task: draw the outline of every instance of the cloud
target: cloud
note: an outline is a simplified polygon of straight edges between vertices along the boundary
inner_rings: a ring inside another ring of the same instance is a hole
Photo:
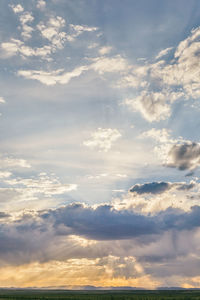
[[[43,0],[38,0],[37,3],[36,7],[39,9],[43,10],[46,6],[46,2]]]
[[[153,195],[160,194],[165,193],[165,192],[175,188],[175,189],[183,191],[187,191],[194,188],[196,183],[192,182],[188,184],[186,183],[180,183],[162,182],[150,182],[152,183],[137,184],[130,188],[129,192],[139,194],[139,195],[146,194],[155,194]]]
[[[46,60],[51,60],[50,55],[54,53],[59,49],[62,49],[66,40],[66,33],[60,30],[65,26],[65,20],[59,16],[55,17],[50,17],[47,23],[41,22],[36,26],[36,29],[30,26],[29,23],[33,22],[34,18],[30,12],[25,12],[19,16],[19,20],[21,24],[21,35],[25,41],[31,38],[33,31],[39,32],[40,36],[49,42],[41,47],[32,47],[23,41],[16,39],[12,38],[8,41],[1,43],[1,48],[3,51],[5,57],[8,57],[20,54],[23,57],[40,57]]]
[[[142,194],[147,193],[156,194],[160,194],[171,188],[171,185],[169,183],[165,182],[151,182],[153,183],[138,184],[134,185],[129,191],[132,193]]]
[[[31,38],[31,34],[34,29],[30,26],[26,24],[29,23],[33,22],[34,18],[31,13],[27,12],[23,12],[25,13],[21,14],[19,19],[22,27],[22,34],[21,32],[22,37],[26,40]]]
[[[166,165],[169,167],[179,168],[177,169],[181,170],[191,170],[197,168],[200,164],[200,143],[191,142],[190,143],[186,143],[179,145],[173,145],[168,154],[168,161]]]
[[[18,13],[20,13],[24,11],[24,8],[20,5],[22,4],[19,4],[15,5],[10,5],[10,6],[13,10],[13,12],[17,14]]]
[[[78,242],[78,236],[94,241],[113,241],[117,240],[122,242],[128,239],[138,239],[139,244],[143,243],[147,245],[159,240],[162,235],[170,231],[182,232],[186,230],[191,231],[200,228],[200,207],[196,206],[187,212],[171,208],[156,214],[153,216],[139,214],[127,209],[117,210],[114,207],[106,205],[101,205],[95,208],[89,207],[79,204],[72,204],[67,206],[32,214],[27,213],[15,221],[4,225],[0,224],[1,229],[0,233],[2,242],[0,246],[0,259],[10,260],[11,249],[9,245],[12,244],[12,259],[17,259],[17,252],[25,253],[25,256],[21,255],[21,262],[39,260],[43,259],[44,250],[50,247],[50,251],[46,251],[46,258],[53,259],[58,257],[51,257],[57,253],[51,253],[52,249],[51,245],[55,245],[55,241],[60,239],[60,245],[64,246],[62,239],[66,240],[67,237],[76,236]],[[79,245],[80,252],[78,253],[90,257],[94,254],[92,250],[93,243],[84,246]],[[66,253],[66,258],[68,254],[73,258],[73,253]],[[92,253],[88,253],[88,247],[91,248]],[[60,256],[63,257],[64,253]]]
[[[11,176],[13,174],[11,172],[7,171],[0,171],[0,178],[2,179],[3,178],[7,178]]]
[[[98,30],[98,28],[96,27],[92,27],[85,25],[79,25],[69,24],[70,29],[70,33],[67,35],[67,39],[69,42],[73,42],[76,38],[85,32],[94,32]]]
[[[103,46],[105,47],[101,47],[99,50],[99,54],[101,55],[105,55],[111,52],[112,48],[111,46]]]
[[[0,212],[0,219],[7,218],[11,216],[11,215],[4,212]]]
[[[123,72],[128,70],[128,65],[126,60],[119,55],[117,55],[113,57],[108,57],[102,56],[104,57],[99,57],[92,59],[92,63],[90,66],[90,68],[97,72],[101,75],[105,73],[112,73]]]
[[[58,83],[61,84],[67,84],[73,77],[78,77],[85,71],[93,70],[101,74],[113,72],[122,71],[127,67],[125,60],[119,57],[111,58],[101,57],[103,58],[98,58],[92,61],[96,61],[89,65],[85,65],[76,67],[75,69],[70,72],[65,72],[64,69],[60,69],[49,72],[41,70],[18,70],[17,74],[24,77],[28,79],[34,79],[39,81],[44,84],[49,85],[54,85]],[[9,53],[9,50],[13,55],[13,49],[27,56],[40,56],[38,55],[44,56],[51,52],[51,48],[46,47],[34,49],[28,47],[22,46],[19,42],[13,41],[19,46],[18,50],[13,44],[9,43],[3,43],[2,47]]]
[[[200,73],[199,68],[200,64],[199,60],[200,42],[200,29],[199,27],[191,31],[191,35],[184,40],[180,42],[174,53],[174,59],[171,63],[167,63],[162,61],[151,69],[151,74],[153,78],[159,80],[164,84],[170,87],[176,87],[181,86],[184,90],[185,94],[185,98],[188,97],[198,98],[200,94]]]
[[[67,38],[66,32],[60,30],[64,27],[65,27],[65,21],[62,17],[58,16],[56,17],[51,17],[46,24],[42,22],[40,22],[37,26],[37,28],[42,36],[43,37],[51,42],[52,46],[59,49],[62,49],[65,42]]]
[[[19,54],[23,57],[41,57],[42,59],[49,60],[49,57],[52,53],[52,48],[50,45],[46,45],[42,47],[37,48],[33,48],[25,45],[24,42],[12,38],[9,42],[5,42],[1,44],[1,48],[6,58]]]
[[[158,279],[164,282],[173,276],[177,275],[183,277],[188,275],[191,279],[196,273],[198,268],[180,268],[180,262],[189,265],[198,263],[200,224],[200,206],[195,206],[187,211],[171,207],[153,214],[136,213],[133,209],[123,208],[119,210],[112,205],[100,205],[93,207],[80,204],[69,204],[69,205],[43,211],[26,211],[22,214],[13,216],[3,214],[0,223],[0,236],[1,240],[0,251],[1,283],[5,274],[10,278],[4,269],[9,267],[12,274],[15,267],[21,268],[30,263],[40,264],[41,268],[46,270],[45,264],[54,269],[59,265],[59,273],[55,272],[55,276],[61,273],[63,264],[65,272],[67,267],[70,278],[78,277],[79,283],[84,273],[84,280],[96,280],[106,274],[113,281],[118,279],[118,286],[121,278],[133,280],[142,280],[141,286],[145,286],[144,280],[145,276],[154,280]],[[88,263],[90,271],[93,267],[101,273],[94,272],[91,278],[86,276]],[[13,281],[20,277],[14,276]]]
[[[20,168],[31,168],[31,166],[26,160],[22,159],[15,158],[11,157],[5,157],[1,155],[0,156],[0,160],[1,168],[7,168],[11,169]]]
[[[5,99],[2,97],[0,97],[0,103],[4,103],[3,104],[5,103]]]
[[[88,140],[83,142],[83,145],[90,148],[96,148],[100,151],[102,151],[106,152],[111,149],[113,143],[118,140],[121,136],[121,134],[117,129],[105,128],[98,128],[95,132],[91,134],[91,138]]]
[[[23,42],[19,40],[13,39],[13,38],[8,42],[3,42],[1,45],[2,50],[3,50],[6,55],[6,57],[10,57],[15,55],[17,54],[19,50],[21,45],[23,45]]]
[[[162,161],[164,166],[175,168],[182,170],[192,170],[198,167],[200,163],[200,144],[198,143],[187,140],[185,140],[181,137],[174,139],[170,137],[170,133],[166,129],[158,130],[152,127],[152,129],[142,134],[143,137],[148,137],[153,138],[157,143],[157,147],[156,145],[154,149]]]
[[[129,106],[134,111],[139,111],[147,121],[151,122],[154,121],[159,121],[167,118],[170,114],[170,107],[168,103],[166,101],[166,95],[161,93],[149,93],[145,91],[139,95],[139,96],[132,99],[127,99],[125,100],[125,104]]]
[[[179,43],[174,52],[173,58],[170,61],[164,58],[172,49],[172,47],[161,50],[156,57],[156,62],[151,63],[146,61],[144,65],[138,66],[131,65],[126,73],[122,75],[118,82],[118,87],[123,88],[133,88],[133,94],[139,95],[124,100],[124,103],[128,105],[132,111],[139,111],[141,114],[147,121],[152,122],[168,119],[171,114],[171,108],[174,102],[180,99],[190,99],[188,98],[198,99],[200,95],[200,64],[199,60],[200,46],[200,28],[198,27],[192,31],[189,37]]]
[[[161,50],[155,58],[155,59],[159,59],[164,56],[168,54],[173,48],[174,47],[171,47]]]
[[[39,175],[39,178],[13,178],[5,180],[3,182],[7,184],[18,191],[24,193],[26,199],[26,195],[32,196],[34,198],[35,195],[42,194],[48,197],[54,195],[60,195],[70,191],[76,190],[78,185],[74,184],[61,184],[57,178],[52,178],[43,173]]]
[[[37,80],[46,85],[54,85],[58,83],[61,84],[67,84],[72,78],[79,77],[82,73],[88,69],[88,67],[86,66],[81,66],[76,68],[70,72],[64,72],[63,69],[59,69],[55,71],[50,72],[33,70],[20,70],[18,71],[18,75],[23,77],[27,79],[32,79]]]

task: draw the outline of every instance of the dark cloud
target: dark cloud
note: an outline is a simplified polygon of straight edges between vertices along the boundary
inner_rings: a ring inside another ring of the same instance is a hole
[[[72,204],[52,210],[48,210],[45,212],[40,212],[36,215],[23,215],[21,219],[0,225],[0,264],[4,264],[8,263],[15,264],[26,263],[32,261],[38,261],[43,262],[51,260],[63,260],[69,258],[74,258],[87,257],[91,258],[108,255],[115,252],[119,255],[132,255],[125,246],[126,241],[130,240],[129,248],[137,252],[136,245],[147,247],[153,243],[158,242],[163,235],[169,232],[176,232],[176,234],[186,231],[192,232],[197,229],[200,229],[200,206],[193,206],[190,211],[186,212],[182,210],[170,208],[155,215],[148,215],[138,214],[128,209],[116,210],[113,206],[105,205],[101,205],[95,208],[89,207],[79,204]],[[94,245],[83,246],[76,241],[70,240],[71,235],[95,240],[99,243]],[[152,256],[148,250],[147,250],[144,256]],[[167,252],[166,257],[170,256]],[[114,243],[117,242],[117,247]],[[172,242],[175,243],[177,239]]]
[[[162,193],[171,188],[171,185],[169,183],[165,182],[151,182],[153,183],[138,184],[134,185],[129,191],[133,193],[141,194],[148,193],[154,194],[158,194]]]
[[[153,182],[151,183],[137,184],[130,188],[130,190],[128,190],[132,193],[143,194],[151,193],[149,194],[159,194],[163,193],[168,190],[172,189],[174,187],[178,190],[188,190],[192,189],[195,185],[195,183],[188,183],[190,184],[185,183],[181,183],[159,182]]]
[[[111,206],[107,205],[98,206],[96,209],[89,207],[85,207],[80,204],[74,204],[50,212],[44,217],[54,218],[56,227],[59,224],[64,224],[68,228],[72,230],[73,234],[82,235],[88,238],[99,240],[107,240],[126,239],[139,236],[144,235],[159,233],[159,229],[156,224],[153,218],[142,215],[137,214],[133,212],[126,210],[122,210],[118,211]]]
[[[4,212],[0,212],[0,219],[6,218],[10,217],[10,215]]]
[[[178,145],[174,145],[169,152],[169,157],[171,162],[166,166],[170,167],[177,168],[181,170],[193,169],[199,166],[200,162],[200,146],[198,143],[192,142],[194,143],[187,143]]]

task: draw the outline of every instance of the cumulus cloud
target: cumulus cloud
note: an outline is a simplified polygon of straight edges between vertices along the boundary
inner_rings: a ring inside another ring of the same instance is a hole
[[[119,55],[117,55],[113,57],[104,57],[106,56],[99,57],[92,59],[92,63],[90,66],[90,68],[97,72],[101,75],[105,73],[109,73],[122,72],[127,71],[128,67],[128,65],[126,59],[125,59]]]
[[[157,154],[161,159],[164,165],[168,167],[172,167],[181,170],[192,170],[198,167],[200,163],[200,144],[198,143],[187,140],[185,140],[181,137],[174,139],[170,137],[170,132],[165,129],[160,130],[154,128],[142,134],[143,137],[149,137],[154,139],[157,143],[154,149]]]
[[[46,45],[42,47],[37,48],[33,48],[29,46],[26,46],[24,42],[12,38],[9,42],[3,42],[1,45],[1,49],[3,50],[4,56],[9,58],[10,57],[19,54],[23,57],[40,57],[43,59],[49,60],[49,57],[52,53],[52,48],[50,45]]]
[[[170,107],[168,103],[166,101],[166,95],[161,93],[149,93],[145,91],[140,94],[139,96],[132,99],[126,99],[125,102],[133,111],[138,111],[142,114],[144,118],[150,122],[155,121],[159,121],[167,118],[170,114]]]
[[[66,32],[62,31],[62,28],[65,27],[65,21],[62,17],[58,16],[56,17],[51,17],[46,24],[42,22],[37,25],[37,27],[39,31],[42,36],[43,37],[50,41],[52,45],[56,48],[61,49],[66,40]]]
[[[167,182],[151,182],[153,183],[138,184],[134,185],[130,190],[130,192],[140,194],[148,193],[155,194],[160,194],[171,188],[171,185]]]
[[[190,142],[178,145],[173,145],[168,154],[168,161],[166,165],[169,167],[174,167],[179,169],[180,170],[190,170],[194,169],[200,165],[200,143]]]
[[[1,43],[1,48],[5,57],[8,57],[20,54],[23,57],[40,57],[46,60],[51,60],[50,55],[56,52],[57,50],[62,49],[66,40],[66,33],[62,29],[65,25],[65,20],[59,16],[55,17],[51,17],[46,23],[40,22],[36,27],[36,29],[30,26],[34,19],[33,15],[29,12],[24,12],[19,16],[19,20],[21,24],[21,34],[24,40],[22,41],[18,39],[12,38],[8,41]],[[49,42],[47,43],[40,47],[32,47],[28,44],[27,46],[26,40],[31,39],[33,31],[39,32],[40,36]],[[40,4],[44,2],[40,0]]]
[[[145,62],[145,66],[130,66],[128,72],[124,74],[121,77],[118,82],[118,86],[123,88],[130,87],[134,88],[134,96],[137,92],[138,96],[129,98],[124,100],[124,103],[128,105],[132,111],[139,111],[146,120],[150,122],[158,121],[166,119],[171,115],[171,108],[174,102],[182,98],[187,99],[191,98],[195,99],[199,98],[200,92],[199,56],[200,48],[200,28],[198,27],[192,31],[189,37],[179,43],[174,52],[173,57],[170,61],[164,58],[172,49],[172,47],[161,50],[156,57],[157,62],[151,63]]]
[[[5,57],[10,57],[16,55],[19,50],[20,46],[24,43],[19,40],[13,39],[13,38],[8,42],[4,42],[1,44],[1,48],[5,54],[7,56]]]
[[[46,6],[46,2],[43,0],[38,0],[37,3],[36,7],[39,9],[43,10]]]
[[[101,55],[105,55],[111,52],[112,48],[111,46],[103,46],[105,47],[101,47],[99,50],[99,54]]]
[[[198,199],[200,191],[200,186],[197,181],[183,182],[174,182],[158,181],[154,181],[156,182],[151,182],[133,185],[130,189],[128,194],[124,194],[119,200],[119,198],[113,199],[113,206],[118,210],[125,209],[132,210],[138,213],[147,215],[152,214],[157,214],[170,208],[176,209],[180,209],[185,211],[189,211],[191,207],[199,204]]]
[[[83,145],[90,148],[96,148],[100,151],[102,151],[106,152],[111,148],[113,143],[118,140],[121,136],[121,134],[117,129],[105,128],[98,128],[98,130],[91,134],[91,138],[88,140],[83,142]]]
[[[152,67],[151,73],[152,77],[159,80],[170,87],[174,87],[181,86],[184,90],[186,97],[189,96],[194,98],[198,98],[200,94],[200,82],[199,78],[200,78],[199,68],[200,62],[199,63],[200,40],[200,28],[198,27],[192,31],[190,36],[184,40],[180,42],[180,43],[176,49],[174,55],[175,60],[170,63],[166,63],[163,61],[155,67]]]
[[[10,5],[10,6],[13,10],[13,12],[17,14],[23,12],[24,10],[24,8],[20,5],[22,4],[18,4],[16,5]]]
[[[34,19],[34,18],[31,13],[27,12],[23,12],[25,13],[21,14],[19,19],[22,27],[22,34],[21,32],[22,37],[26,40],[31,38],[31,34],[34,29],[29,25],[26,24],[28,23],[32,23]]]

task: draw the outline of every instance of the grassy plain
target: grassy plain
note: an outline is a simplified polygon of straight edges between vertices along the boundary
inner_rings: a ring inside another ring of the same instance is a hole
[[[0,292],[0,300],[24,300],[28,299],[37,300],[62,300],[66,299],[77,300],[135,300],[188,300],[200,300],[200,291],[196,290],[184,290],[178,291],[174,290],[150,291],[145,290],[145,291],[124,290],[115,291],[111,290],[107,291],[99,290],[101,291],[74,291],[52,290],[8,290],[2,289]]]

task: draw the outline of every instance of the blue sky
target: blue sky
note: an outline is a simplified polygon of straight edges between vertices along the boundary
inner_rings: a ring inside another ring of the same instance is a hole
[[[200,86],[199,75],[200,32],[199,25],[200,1],[131,1],[105,0],[101,1],[71,0],[52,0],[8,1],[2,0],[0,4],[1,27],[0,32],[0,110],[1,114],[0,183],[0,229],[3,245],[0,249],[1,286],[55,286],[78,287],[86,285],[105,286],[131,286],[151,288],[166,286],[198,287],[200,273],[195,268],[199,263],[199,203],[200,185],[199,181],[200,147],[199,140]],[[26,275],[33,268],[39,277],[33,282]],[[71,272],[69,278],[61,279],[67,268]],[[184,245],[189,233],[192,247]],[[189,268],[179,268],[183,258]],[[11,277],[16,268],[22,276]],[[50,278],[44,282],[51,269],[55,270]],[[84,276],[92,268],[92,276]],[[34,235],[35,245],[29,238]]]

